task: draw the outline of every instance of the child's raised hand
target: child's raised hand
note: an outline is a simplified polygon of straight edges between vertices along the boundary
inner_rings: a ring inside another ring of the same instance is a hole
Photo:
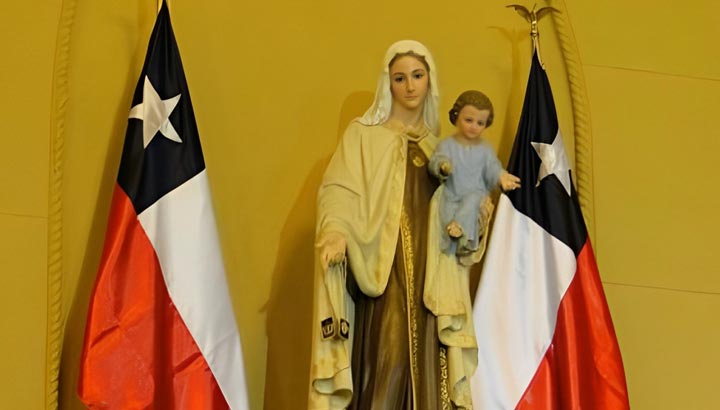
[[[503,191],[510,191],[521,187],[520,183],[520,179],[516,176],[511,174],[505,171],[500,175],[500,185]]]
[[[440,163],[439,167],[440,173],[444,176],[448,176],[452,174],[452,164],[448,161],[444,161]]]

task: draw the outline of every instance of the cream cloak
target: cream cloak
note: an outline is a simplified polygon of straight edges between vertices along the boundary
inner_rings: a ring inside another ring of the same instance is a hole
[[[408,136],[379,125],[368,126],[354,120],[349,126],[328,166],[318,194],[317,239],[327,232],[339,232],[346,238],[348,263],[362,292],[372,298],[384,293],[395,254],[403,201]],[[312,348],[308,409],[313,410],[327,410],[346,409],[352,398],[351,355],[354,320],[354,303],[347,293],[343,269],[339,267],[322,271],[316,249]],[[440,251],[437,230],[441,228],[437,216],[438,192],[433,196],[428,241],[428,262],[424,295],[425,304],[438,318],[439,340],[448,347],[448,368],[451,400],[460,408],[472,408],[469,381],[477,365],[477,346],[473,329],[468,279],[468,268],[458,263],[454,256],[445,255]],[[428,158],[439,141],[428,132],[417,141]],[[341,320],[349,322],[349,339],[339,335]],[[335,326],[335,334],[327,327],[328,322]]]

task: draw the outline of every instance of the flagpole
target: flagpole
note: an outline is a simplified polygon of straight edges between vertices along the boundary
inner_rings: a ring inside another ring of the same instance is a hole
[[[540,51],[539,36],[538,23],[539,19],[553,11],[559,12],[559,10],[550,6],[546,6],[536,10],[536,3],[530,11],[524,6],[517,4],[512,4],[505,7],[514,8],[517,13],[527,20],[530,24],[530,34],[533,45],[533,50],[537,53],[538,59],[543,69],[545,69],[545,67],[541,57]]]

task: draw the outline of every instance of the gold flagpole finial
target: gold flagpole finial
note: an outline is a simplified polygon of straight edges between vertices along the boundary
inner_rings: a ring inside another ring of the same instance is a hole
[[[544,68],[540,53],[538,20],[553,11],[559,12],[559,10],[550,6],[546,6],[536,10],[537,4],[534,4],[532,10],[529,10],[524,6],[517,4],[512,4],[505,7],[514,8],[516,12],[530,23],[530,33],[533,44],[533,49],[537,53],[540,64]]]

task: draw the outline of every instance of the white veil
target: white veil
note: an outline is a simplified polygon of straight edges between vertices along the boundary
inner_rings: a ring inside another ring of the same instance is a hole
[[[422,44],[413,40],[401,40],[391,45],[387,51],[383,60],[382,71],[379,78],[374,101],[370,107],[358,121],[365,125],[377,125],[385,122],[389,117],[392,105],[392,98],[389,73],[389,63],[398,54],[406,53],[411,51],[424,57],[429,67],[429,89],[425,101],[423,113],[423,117],[425,124],[434,135],[438,136],[440,131],[438,115],[438,108],[439,92],[437,78],[437,72],[434,60],[428,49]]]

